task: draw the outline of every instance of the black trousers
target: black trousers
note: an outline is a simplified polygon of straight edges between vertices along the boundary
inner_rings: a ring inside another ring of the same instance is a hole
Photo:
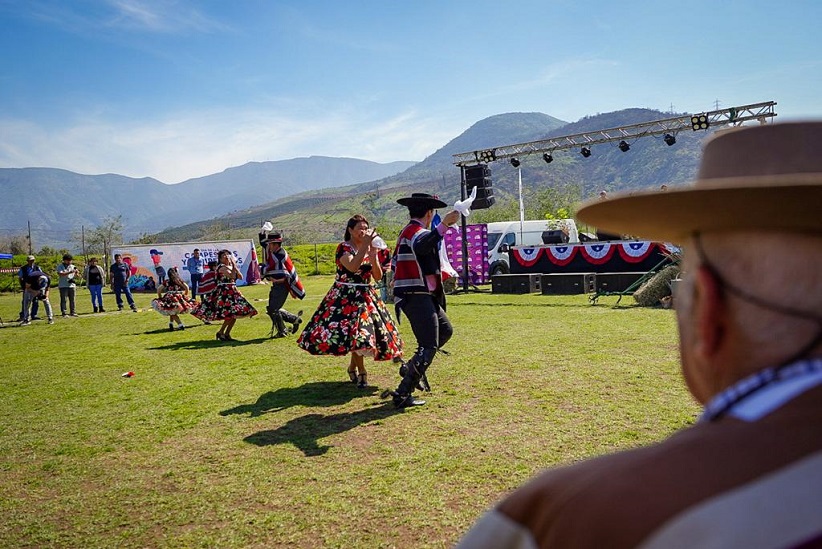
[[[269,299],[268,303],[269,311],[274,312],[279,311],[285,303],[289,294],[286,284],[278,283],[272,285],[269,294]]]
[[[437,301],[434,296],[425,294],[411,294],[405,296],[400,308],[407,318],[417,341],[418,346],[427,349],[437,349],[446,344],[453,334],[453,328],[444,310]]]
[[[272,285],[269,293],[268,310],[269,314],[273,314],[279,312],[284,320],[287,322],[294,322],[297,320],[297,316],[282,308],[290,294],[287,284],[277,283]]]

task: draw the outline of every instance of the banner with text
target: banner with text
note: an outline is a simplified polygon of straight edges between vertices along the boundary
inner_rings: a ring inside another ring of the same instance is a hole
[[[129,288],[136,291],[156,291],[156,287],[166,278],[167,269],[173,266],[177,267],[178,273],[186,283],[190,285],[190,275],[187,265],[188,259],[193,256],[193,249],[200,249],[200,257],[203,261],[204,271],[208,270],[207,263],[216,260],[220,250],[226,249],[231,252],[243,276],[243,280],[237,280],[237,285],[253,284],[261,280],[255,245],[250,239],[241,241],[219,241],[142,245],[120,246],[113,249],[113,254],[121,254],[123,262],[130,266]]]

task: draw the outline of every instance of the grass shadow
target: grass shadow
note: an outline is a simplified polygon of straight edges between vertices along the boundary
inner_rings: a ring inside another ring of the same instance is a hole
[[[317,456],[325,454],[334,445],[321,445],[318,440],[344,432],[366,423],[386,418],[404,411],[395,409],[391,403],[387,403],[355,412],[343,413],[326,416],[314,413],[299,417],[291,420],[279,428],[272,430],[259,431],[244,438],[244,441],[261,447],[278,444],[290,443],[303,452],[305,456]]]
[[[251,417],[258,417],[266,413],[276,412],[291,407],[299,405],[303,406],[320,407],[334,406],[344,404],[356,398],[374,395],[377,390],[374,386],[363,389],[359,389],[349,382],[336,381],[309,382],[298,387],[288,387],[266,392],[259,397],[256,402],[249,404],[243,404],[230,409],[219,412],[221,416],[236,414],[247,414]]]
[[[181,341],[165,345],[154,347],[149,347],[150,350],[174,350],[193,349],[214,348],[227,346],[232,347],[239,347],[248,345],[264,343],[270,339],[265,337],[263,338],[257,338],[249,340],[245,340],[219,341],[214,339],[191,341]]]

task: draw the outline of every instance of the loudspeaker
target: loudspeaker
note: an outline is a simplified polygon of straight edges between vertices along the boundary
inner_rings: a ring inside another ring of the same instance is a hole
[[[625,272],[621,273],[597,273],[596,284],[597,291],[604,292],[624,292],[647,273],[642,272]]]
[[[466,192],[469,197],[476,186],[477,190],[477,195],[470,209],[484,209],[488,208],[494,204],[495,200],[493,193],[491,174],[490,170],[486,164],[477,164],[479,165],[465,167],[464,170],[466,185]]]
[[[549,230],[547,231],[543,231],[541,236],[543,244],[556,244],[567,243],[569,239],[568,235],[561,230]]]
[[[492,285],[492,293],[505,294],[518,294],[541,293],[541,281],[542,275],[534,273],[535,274],[517,274],[495,275],[491,277]]]
[[[596,232],[597,239],[600,241],[611,241],[622,240],[621,234],[619,235],[598,230]]]
[[[590,293],[596,291],[596,283],[597,277],[596,273],[570,273],[566,274],[545,274],[541,275],[542,295],[570,295]]]

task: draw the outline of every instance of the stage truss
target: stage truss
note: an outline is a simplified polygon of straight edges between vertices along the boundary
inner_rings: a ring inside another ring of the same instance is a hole
[[[599,144],[617,141],[631,142],[643,137],[671,135],[674,139],[680,131],[697,131],[729,125],[739,125],[754,120],[764,124],[777,115],[774,108],[777,102],[769,101],[753,104],[733,107],[696,114],[690,114],[648,122],[524,143],[500,146],[492,148],[461,153],[453,155],[453,164],[462,167],[517,157],[520,161],[524,157],[535,154],[552,154],[557,151],[569,149],[579,149]],[[694,130],[694,123],[702,120],[707,121],[707,126]]]

